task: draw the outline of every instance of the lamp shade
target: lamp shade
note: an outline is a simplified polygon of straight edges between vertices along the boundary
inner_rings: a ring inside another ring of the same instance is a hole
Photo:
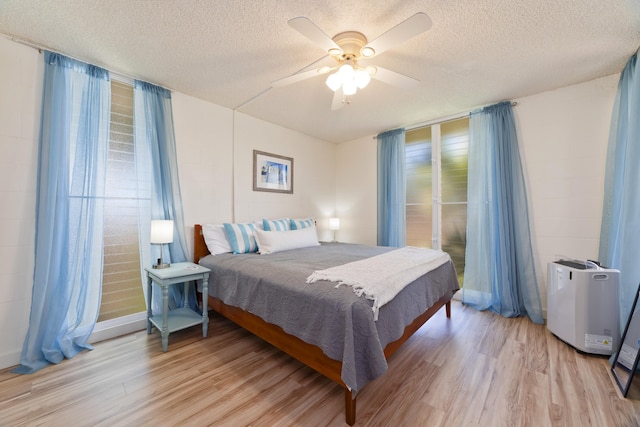
[[[340,219],[338,218],[330,218],[329,221],[329,230],[333,230],[333,231],[341,229],[340,228]]]
[[[171,243],[173,240],[173,220],[152,220],[151,222],[150,243],[155,244],[160,244]]]

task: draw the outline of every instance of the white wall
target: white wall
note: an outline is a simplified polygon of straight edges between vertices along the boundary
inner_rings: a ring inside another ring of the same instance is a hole
[[[341,230],[336,232],[336,240],[343,242],[377,245],[377,140],[370,136],[346,143],[339,144],[337,148],[336,173],[336,214],[341,220]]]
[[[597,259],[602,208],[605,158],[612,107],[619,75],[614,75],[516,100],[518,104],[514,110],[519,133],[521,152],[527,184],[537,271],[543,305],[546,309],[546,264],[559,254],[582,259]],[[338,148],[336,204],[339,216],[364,225],[340,232],[340,240],[368,244],[376,242],[376,185],[375,174],[376,142],[371,137],[340,144]]]
[[[236,222],[249,221],[264,218],[279,218],[285,216],[293,218],[314,217],[317,221],[318,232],[320,240],[332,240],[332,235],[328,230],[328,218],[333,216],[335,211],[335,155],[336,145],[263,121],[241,113],[235,113],[234,183],[235,187],[235,218]],[[293,158],[294,179],[293,184],[294,194],[253,191],[253,149]]]
[[[172,97],[181,188],[188,240],[192,246],[193,224],[254,221],[269,218],[273,219],[287,216],[293,218],[316,217],[320,239],[331,239],[328,229],[328,218],[335,214],[335,144],[330,143],[179,93],[174,93]],[[253,149],[293,158],[294,193],[290,194],[253,191]]]
[[[521,151],[527,182],[538,279],[541,285],[541,295],[546,308],[546,277],[547,263],[556,259],[560,255],[581,259],[597,260],[602,212],[605,165],[611,116],[619,75],[610,76],[517,100],[520,104],[514,108],[519,132]]]
[[[40,116],[43,64],[40,56],[36,50],[14,43],[0,36],[0,116],[0,197],[2,201],[0,212],[0,367],[12,366],[19,358],[28,324],[33,278],[35,226],[35,199],[37,172],[38,133]]]
[[[187,241],[191,250],[193,246],[193,225],[197,223],[203,224],[210,223],[217,224],[232,220],[233,184],[231,179],[233,172],[233,135],[232,110],[212,104],[190,96],[175,92],[172,95],[172,103],[176,138],[178,165]]]

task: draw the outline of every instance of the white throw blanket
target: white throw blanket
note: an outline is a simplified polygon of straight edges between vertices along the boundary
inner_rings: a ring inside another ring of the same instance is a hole
[[[428,272],[450,261],[450,255],[444,252],[430,249],[409,246],[372,257],[323,270],[316,271],[307,278],[306,283],[313,283],[320,280],[339,282],[336,286],[345,285],[352,286],[355,294],[373,300],[374,321],[378,319],[379,308],[390,301],[407,285]]]

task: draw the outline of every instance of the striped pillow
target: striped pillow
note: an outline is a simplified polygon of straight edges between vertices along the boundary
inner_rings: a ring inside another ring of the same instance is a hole
[[[314,219],[312,218],[308,218],[304,219],[291,219],[290,222],[290,226],[291,230],[298,230],[309,227],[314,224]]]
[[[284,219],[272,220],[263,219],[263,230],[268,231],[285,231],[290,230],[290,222],[289,218],[282,218]]]
[[[228,239],[234,254],[248,253],[257,251],[257,244],[253,232],[256,228],[254,224],[251,223],[241,224],[224,223],[223,225]]]

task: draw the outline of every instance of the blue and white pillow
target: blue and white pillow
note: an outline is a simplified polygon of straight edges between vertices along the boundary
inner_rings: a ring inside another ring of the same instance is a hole
[[[314,219],[312,218],[307,218],[305,219],[291,219],[290,222],[290,229],[293,230],[298,230],[309,227],[313,225],[314,225]]]
[[[289,218],[282,218],[284,219],[272,220],[263,219],[263,230],[268,231],[285,231],[290,230],[290,222]]]
[[[250,223],[241,224],[231,223],[224,223],[223,225],[228,239],[234,254],[241,254],[245,253],[256,252],[258,248],[253,232],[256,228],[254,224]]]

